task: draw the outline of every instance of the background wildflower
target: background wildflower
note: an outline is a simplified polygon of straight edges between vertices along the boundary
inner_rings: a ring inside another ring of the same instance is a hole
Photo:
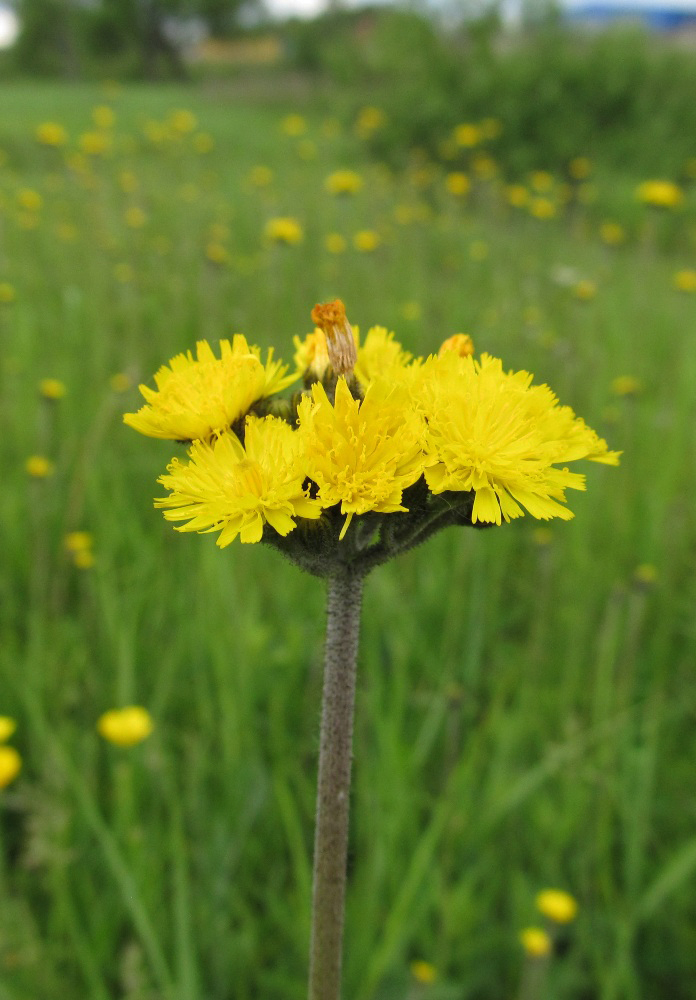
[[[97,730],[104,739],[113,744],[122,747],[131,747],[140,743],[150,736],[154,728],[154,722],[149,712],[141,706],[128,706],[123,708],[110,710],[101,715],[97,723]]]
[[[16,778],[20,771],[22,766],[22,760],[18,751],[13,747],[5,745],[0,745],[0,790],[6,787]]]
[[[563,924],[572,922],[577,915],[578,905],[576,899],[569,893],[563,890],[555,889],[547,889],[539,892],[535,901],[536,906],[540,913],[556,923]]]
[[[39,383],[39,391],[41,396],[48,400],[56,401],[64,397],[67,391],[65,383],[60,380],[53,378],[44,378]]]
[[[298,220],[292,217],[276,217],[268,220],[264,229],[264,237],[269,243],[284,244],[290,246],[295,246],[301,243],[304,238],[304,232]]]
[[[16,721],[12,718],[8,716],[0,716],[0,743],[4,743],[9,739],[10,739],[16,730]]]
[[[44,456],[38,455],[32,455],[25,461],[25,468],[28,475],[34,478],[47,478],[53,475],[55,471],[55,467],[53,462]]]
[[[541,928],[535,927],[527,927],[520,934],[520,940],[526,954],[533,958],[542,958],[551,954],[553,948],[553,944],[550,936],[546,931]]]

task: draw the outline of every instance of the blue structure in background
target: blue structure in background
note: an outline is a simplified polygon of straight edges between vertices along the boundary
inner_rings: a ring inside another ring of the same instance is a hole
[[[632,21],[642,23],[652,30],[662,32],[672,32],[688,29],[696,30],[696,2],[693,6],[652,3],[620,3],[608,1],[598,2],[576,3],[565,8],[565,17],[572,22],[593,24],[599,26],[607,25],[617,21]]]

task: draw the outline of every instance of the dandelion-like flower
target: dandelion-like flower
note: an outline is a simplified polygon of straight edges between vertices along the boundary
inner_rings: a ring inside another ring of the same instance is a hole
[[[0,789],[7,787],[18,775],[22,766],[22,761],[19,752],[13,747],[4,745],[0,745]]]
[[[371,383],[363,400],[354,399],[344,378],[338,378],[333,406],[320,382],[312,386],[312,396],[303,398],[298,410],[299,432],[304,446],[306,475],[319,486],[318,498],[324,507],[339,505],[346,518],[340,536],[344,536],[353,516],[371,511],[389,513],[408,510],[401,503],[403,490],[417,481],[424,469],[425,424],[421,416],[410,406],[406,392],[383,381]]]
[[[269,350],[265,366],[261,361],[259,348],[248,346],[245,336],[235,335],[231,344],[227,339],[220,342],[221,358],[217,358],[207,341],[198,341],[196,358],[189,352],[177,355],[155,374],[156,391],[142,384],[139,389],[147,402],[138,412],[124,415],[124,422],[145,435],[158,438],[186,441],[205,439],[228,428],[248,412],[254,403],[283,389],[293,382],[296,376],[286,376],[287,367],[273,360],[273,349]]]
[[[551,954],[553,947],[553,942],[548,932],[541,928],[535,927],[527,927],[520,934],[520,940],[524,950],[529,957],[538,959],[546,957]]]
[[[547,386],[532,386],[532,376],[526,372],[504,373],[501,361],[484,354],[480,362],[449,351],[425,364],[421,382],[421,396],[428,425],[428,453],[433,463],[426,469],[426,480],[433,495],[448,491],[475,491],[471,522],[501,523],[523,515],[523,508],[539,520],[559,517],[568,521],[574,514],[564,505],[566,488],[585,489],[584,477],[556,465],[584,457],[610,464],[618,463],[618,456],[567,407],[562,407]]]
[[[8,716],[0,716],[0,744],[5,743],[14,733],[16,729],[16,721],[12,718]]]
[[[261,418],[247,417],[244,446],[234,434],[226,434],[210,443],[197,442],[191,447],[189,463],[174,459],[159,482],[171,491],[170,496],[154,501],[157,507],[165,508],[164,517],[171,521],[188,521],[178,531],[221,532],[216,543],[222,548],[229,545],[238,535],[243,543],[261,542],[264,525],[269,524],[280,536],[285,536],[296,527],[295,518],[317,519],[321,513],[321,505],[310,497],[304,485],[305,473],[301,457],[300,436],[285,421],[272,416]]]
[[[141,706],[127,706],[121,709],[112,709],[101,715],[97,723],[97,730],[104,739],[113,744],[122,747],[131,747],[143,741],[150,736],[154,728],[154,722],[149,712]]]
[[[683,192],[678,185],[671,181],[662,179],[655,179],[642,182],[636,189],[636,198],[643,203],[659,208],[676,208],[683,202],[684,198]]]
[[[563,890],[555,889],[545,889],[538,893],[535,901],[538,911],[555,923],[564,924],[572,922],[576,917],[578,909],[578,904],[575,898],[569,893]]]

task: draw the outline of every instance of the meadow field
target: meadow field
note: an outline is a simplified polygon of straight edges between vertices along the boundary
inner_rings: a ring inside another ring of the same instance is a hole
[[[578,149],[568,172],[503,178],[495,163],[495,125],[479,123],[475,149],[462,142],[450,165],[416,155],[398,172],[371,157],[365,135],[381,127],[380,115],[305,88],[251,91],[219,81],[192,87],[2,82],[0,93],[0,448],[7,481],[0,491],[0,715],[17,723],[6,743],[21,755],[21,769],[0,779],[0,1000],[298,1000],[305,996],[325,588],[261,544],[217,548],[212,537],[175,533],[151,503],[177,444],[138,437],[121,418],[141,405],[138,386],[175,354],[238,332],[292,364],[295,337],[310,333],[312,305],[339,296],[361,332],[383,324],[415,355],[429,355],[455,332],[550,387],[623,455],[619,468],[590,465],[586,492],[571,497],[572,522],[521,520],[485,531],[450,528],[367,579],[359,664],[344,979],[347,1000],[692,1000],[696,981],[695,627],[696,494],[696,189],[685,184],[664,208],[641,203],[635,189],[650,177],[604,172]],[[138,745],[119,748],[97,732],[102,713],[128,705],[144,706],[154,731]],[[579,902],[573,923],[547,927],[534,902],[538,891],[563,888]],[[554,953],[540,961],[524,951],[520,931],[544,926],[554,938]]]

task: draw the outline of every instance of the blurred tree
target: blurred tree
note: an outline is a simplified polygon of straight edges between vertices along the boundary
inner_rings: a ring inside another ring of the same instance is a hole
[[[23,71],[47,75],[77,76],[91,63],[106,64],[107,72],[129,65],[130,71],[149,78],[168,76],[184,80],[188,74],[182,51],[187,25],[197,26],[198,31],[216,36],[227,35],[235,30],[241,9],[250,7],[249,0],[94,0],[88,3],[83,0],[17,0],[21,29],[15,52],[16,63]]]

